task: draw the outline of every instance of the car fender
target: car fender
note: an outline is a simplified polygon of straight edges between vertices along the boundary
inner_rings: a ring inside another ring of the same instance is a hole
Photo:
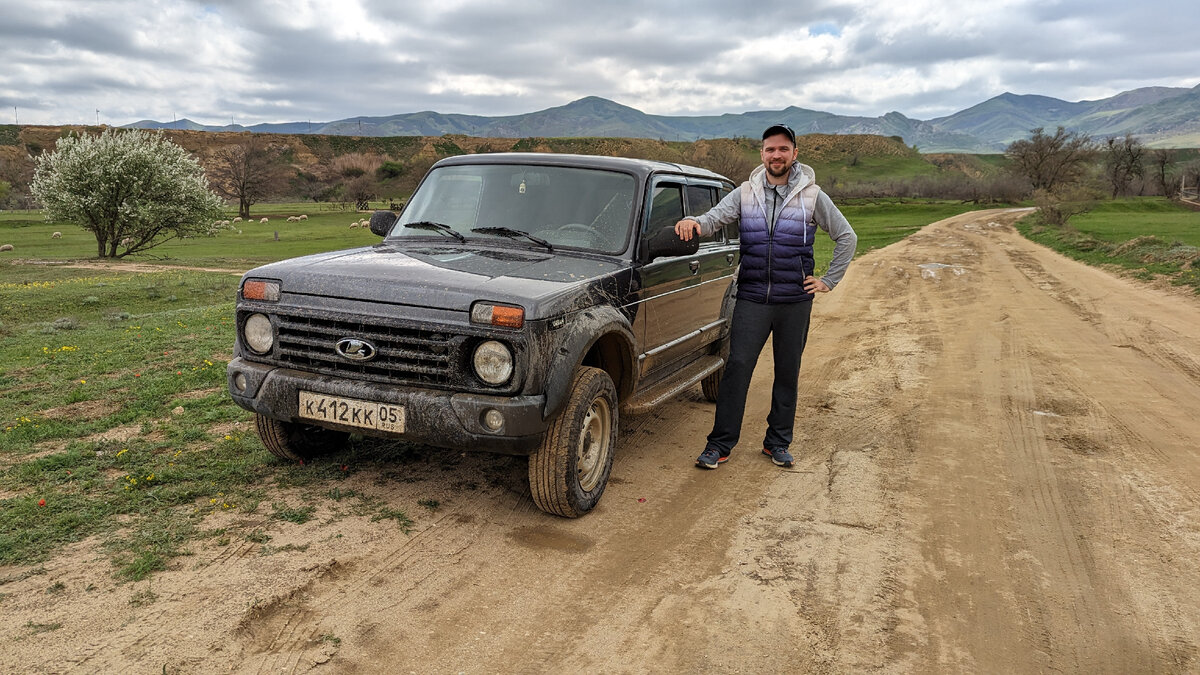
[[[575,372],[592,349],[601,339],[607,336],[620,347],[615,350],[610,350],[601,356],[603,362],[597,365],[605,369],[612,376],[620,398],[624,398],[631,390],[637,342],[627,320],[615,307],[602,305],[589,308],[566,317],[554,350],[551,366],[548,370],[545,382],[546,407],[543,418],[550,419],[558,414],[565,403]]]

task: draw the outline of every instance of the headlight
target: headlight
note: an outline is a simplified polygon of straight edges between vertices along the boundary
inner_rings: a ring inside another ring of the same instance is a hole
[[[508,381],[513,371],[513,365],[512,354],[508,347],[500,342],[492,340],[481,343],[475,350],[473,360],[474,369],[477,376],[486,383],[493,385],[499,385]]]
[[[243,329],[244,336],[246,343],[251,350],[259,354],[264,354],[270,352],[273,346],[274,339],[273,330],[270,319],[264,314],[251,314],[246,320]]]

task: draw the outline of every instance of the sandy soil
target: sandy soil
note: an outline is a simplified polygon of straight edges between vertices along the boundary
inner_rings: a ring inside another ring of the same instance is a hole
[[[159,672],[863,672],[1196,672],[1200,658],[1200,302],[1069,261],[1022,239],[1009,224],[1017,215],[994,210],[945,220],[857,261],[836,293],[819,298],[802,374],[796,467],[783,472],[757,452],[768,400],[751,398],[743,446],[716,472],[691,467],[712,421],[712,407],[695,391],[643,417],[626,419],[612,482],[598,510],[577,521],[544,516],[530,503],[523,459],[428,451],[407,456],[387,480],[360,472],[342,487],[370,490],[418,517],[411,535],[360,516],[325,517],[304,525],[268,522],[272,549],[242,539],[197,541],[193,554],[146,583],[117,585],[93,541],[77,545],[26,579],[10,568],[0,615],[0,671]],[[244,522],[255,516],[214,514],[205,526]],[[769,389],[769,349],[752,386]],[[422,498],[442,501],[436,512],[414,506]]]

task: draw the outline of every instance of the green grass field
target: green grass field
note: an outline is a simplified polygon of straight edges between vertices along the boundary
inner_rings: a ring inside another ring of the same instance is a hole
[[[1040,225],[1035,215],[1027,216],[1018,223],[1018,229],[1027,237],[1073,258],[1095,265],[1112,265],[1128,270],[1143,279],[1163,278],[1176,285],[1188,287],[1200,294],[1200,270],[1194,268],[1200,257],[1200,212],[1190,210],[1162,198],[1131,198],[1099,202],[1091,212],[1073,217],[1065,228]]]
[[[194,266],[248,269],[263,263],[311,253],[371,244],[380,239],[365,228],[349,228],[350,224],[370,217],[369,213],[343,209],[331,204],[300,203],[257,205],[251,209],[252,217],[249,221],[236,222],[216,236],[171,241],[140,254],[129,256],[125,260]],[[0,244],[12,244],[16,250],[7,256],[52,260],[96,258],[97,248],[94,235],[76,226],[65,223],[46,223],[38,211],[0,212]],[[287,216],[308,215],[308,221],[287,222]],[[224,218],[232,220],[237,212],[229,212]],[[53,240],[52,234],[57,231],[63,236]],[[374,207],[385,208],[386,204],[378,203]]]

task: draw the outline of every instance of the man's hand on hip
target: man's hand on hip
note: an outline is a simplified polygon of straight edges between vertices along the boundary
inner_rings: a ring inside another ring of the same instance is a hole
[[[826,293],[831,290],[822,280],[810,275],[805,278],[803,285],[806,292],[811,294],[820,293]]]
[[[689,241],[694,235],[698,236],[701,230],[700,225],[697,221],[690,219],[684,219],[677,222],[674,228],[677,235],[684,241]]]

